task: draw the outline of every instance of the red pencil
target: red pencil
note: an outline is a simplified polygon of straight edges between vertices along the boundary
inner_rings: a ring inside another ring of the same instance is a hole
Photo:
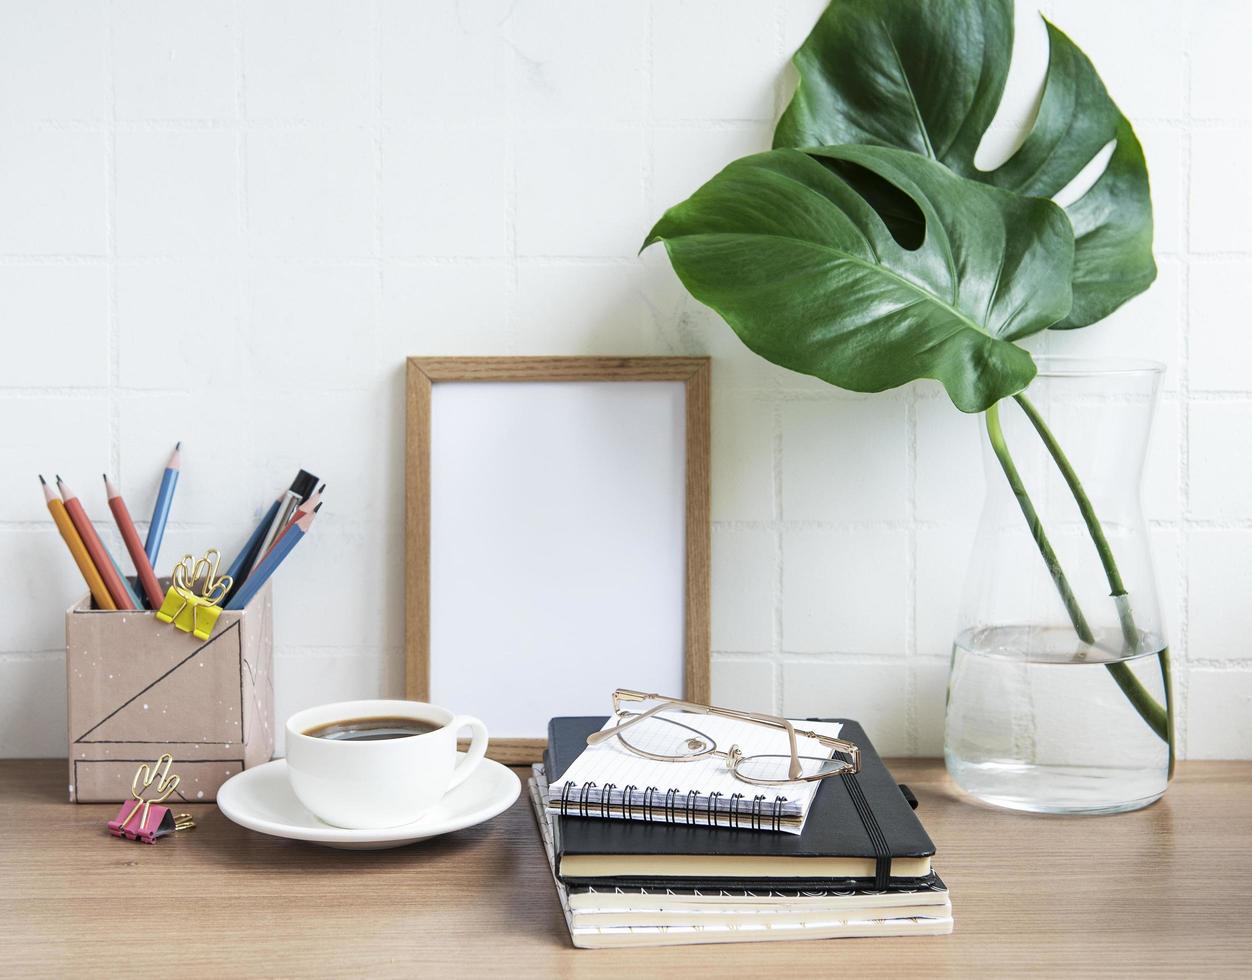
[[[58,476],[56,481],[61,493],[65,507],[91,558],[105,583],[107,589],[119,610],[134,610],[134,606],[79,499]]]
[[[164,599],[159,583],[132,521],[125,503],[118,490],[105,474],[104,479],[109,506],[127,549],[131,557],[150,608],[160,609]]]

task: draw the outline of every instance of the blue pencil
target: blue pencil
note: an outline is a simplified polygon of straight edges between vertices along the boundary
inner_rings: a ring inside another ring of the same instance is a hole
[[[270,506],[252,534],[246,542],[225,573],[231,578],[233,583],[227,596],[227,600],[242,587],[243,581],[248,576],[248,570],[255,564],[265,537],[278,512],[282,499],[281,495]]]
[[[180,470],[181,457],[180,452],[181,442],[178,442],[167,464],[158,493],[147,535],[144,549],[150,563],[155,567]]]
[[[147,604],[142,600],[126,575],[103,541],[101,541],[101,548],[116,572],[136,609],[141,610],[147,608]]]
[[[304,537],[316,516],[315,512],[309,512],[292,524],[281,538],[264,557],[247,578],[243,586],[224,606],[229,610],[243,609],[265,583],[284,559]]]

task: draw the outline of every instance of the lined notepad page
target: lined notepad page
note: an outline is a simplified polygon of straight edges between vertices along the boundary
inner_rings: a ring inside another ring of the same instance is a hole
[[[721,793],[713,808],[724,811],[733,808],[732,796],[741,794],[749,800],[762,793],[771,807],[776,797],[786,797],[780,811],[788,816],[803,818],[819,787],[819,782],[795,782],[777,786],[758,786],[735,778],[724,758],[709,756],[692,762],[668,762],[649,760],[626,749],[617,737],[585,749],[562,777],[549,785],[547,798],[550,803],[558,802],[567,783],[579,789],[592,782],[596,788],[588,793],[588,802],[599,803],[604,786],[614,784],[609,803],[621,803],[627,785],[637,787],[632,794],[633,805],[641,806],[646,788],[655,787],[661,795],[656,801],[664,805],[667,790],[678,790],[684,805],[690,790],[699,794],[695,806],[705,811],[710,794]],[[785,731],[718,716],[663,713],[710,736],[722,752],[737,744],[745,756],[759,754],[789,755],[789,744]],[[830,757],[831,751],[816,740],[797,735],[797,745],[800,756]],[[839,737],[841,723],[802,721],[792,724],[831,737]],[[635,742],[641,749],[663,751],[662,747]],[[601,730],[614,727],[617,721],[611,718]]]

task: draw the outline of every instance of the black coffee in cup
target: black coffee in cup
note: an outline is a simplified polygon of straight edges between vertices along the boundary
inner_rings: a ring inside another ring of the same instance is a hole
[[[416,719],[405,717],[372,717],[339,720],[315,726],[304,731],[304,735],[323,739],[345,741],[371,741],[400,738],[430,733],[437,730],[442,726]]]

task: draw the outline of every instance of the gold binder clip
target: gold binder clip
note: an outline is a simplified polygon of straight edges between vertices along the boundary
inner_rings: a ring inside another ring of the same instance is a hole
[[[228,575],[219,577],[220,553],[216,548],[210,548],[200,560],[187,553],[173,568],[170,587],[156,617],[163,622],[171,622],[178,628],[203,640],[209,637],[221,612],[220,605],[230,590],[234,580]]]

